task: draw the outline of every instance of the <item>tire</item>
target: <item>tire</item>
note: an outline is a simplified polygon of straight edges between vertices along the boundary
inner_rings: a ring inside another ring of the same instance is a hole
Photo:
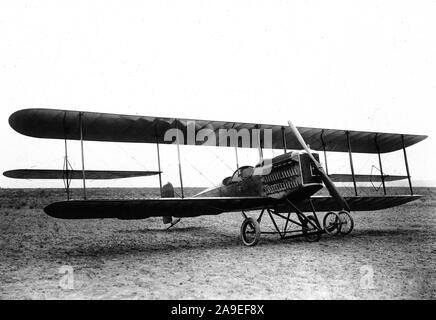
[[[340,218],[338,214],[334,212],[328,212],[324,217],[323,222],[323,226],[326,233],[332,236],[336,235],[341,231],[341,227]]]
[[[244,220],[241,226],[240,232],[241,238],[242,241],[245,246],[254,246],[259,242],[261,233],[260,230],[260,226],[258,222],[254,219],[250,217]]]
[[[341,227],[340,234],[343,235],[347,235],[351,233],[351,232],[354,228],[354,221],[351,215],[346,211],[342,211],[338,213],[341,223]]]
[[[316,242],[320,240],[321,236],[317,229],[316,229],[311,225],[307,222],[303,225],[302,231],[304,235],[306,240],[309,242]],[[307,217],[310,221],[316,225],[318,225],[317,221],[315,217],[311,215]],[[313,231],[317,230],[316,231],[316,232]]]

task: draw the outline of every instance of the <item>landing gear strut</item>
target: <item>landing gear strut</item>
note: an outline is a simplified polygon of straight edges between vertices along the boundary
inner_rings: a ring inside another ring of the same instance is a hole
[[[320,232],[318,232],[319,228],[318,222],[316,218],[312,215],[307,217],[308,219],[316,225],[316,227],[315,227],[311,224],[307,223],[303,223],[302,230],[302,232],[308,242],[316,242],[320,240],[321,236]]]

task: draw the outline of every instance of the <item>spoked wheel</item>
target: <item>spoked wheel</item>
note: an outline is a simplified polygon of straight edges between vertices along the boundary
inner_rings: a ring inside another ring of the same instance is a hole
[[[334,212],[329,212],[324,216],[323,223],[324,229],[327,234],[332,235],[337,235],[341,230],[341,222],[340,218],[338,214]]]
[[[340,234],[343,235],[348,235],[352,231],[354,227],[354,223],[353,219],[350,214],[346,211],[340,211],[338,215],[339,215],[340,220],[341,224]]]
[[[320,240],[321,236],[318,229],[314,226],[306,221],[307,222],[303,223],[302,231],[305,237],[308,242],[315,242]],[[309,216],[307,217],[314,225],[318,225],[317,221],[314,216]]]
[[[258,222],[254,219],[250,217],[244,220],[241,226],[241,239],[245,246],[255,246],[258,242],[260,239],[260,226]]]

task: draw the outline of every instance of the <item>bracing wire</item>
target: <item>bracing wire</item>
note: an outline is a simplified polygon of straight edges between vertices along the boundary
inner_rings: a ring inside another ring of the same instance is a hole
[[[185,161],[195,170],[206,180],[214,187],[218,187],[218,184],[215,183],[211,180],[205,175],[202,172],[202,171],[195,167],[187,158],[182,155],[183,161]]]
[[[233,173],[234,172],[234,168],[231,167],[223,160],[216,154],[211,150],[208,151],[211,153],[224,165]]]
[[[138,160],[137,158],[133,156],[120,145],[117,144],[116,146],[126,154],[130,159],[134,161],[141,167],[146,170],[148,170],[148,169],[144,164],[143,162]]]

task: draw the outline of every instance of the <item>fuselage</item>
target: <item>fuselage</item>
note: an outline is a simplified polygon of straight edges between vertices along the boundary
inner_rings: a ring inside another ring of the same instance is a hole
[[[231,177],[226,177],[218,187],[205,190],[196,195],[195,197],[268,197],[278,199],[285,198],[311,184],[313,190],[317,191],[322,188],[322,181],[311,161],[307,153],[301,152],[289,152],[271,159],[263,160],[254,167],[248,166],[244,166],[237,169]],[[312,153],[315,158],[319,158],[317,153]],[[313,188],[314,185],[319,185],[319,188]]]

